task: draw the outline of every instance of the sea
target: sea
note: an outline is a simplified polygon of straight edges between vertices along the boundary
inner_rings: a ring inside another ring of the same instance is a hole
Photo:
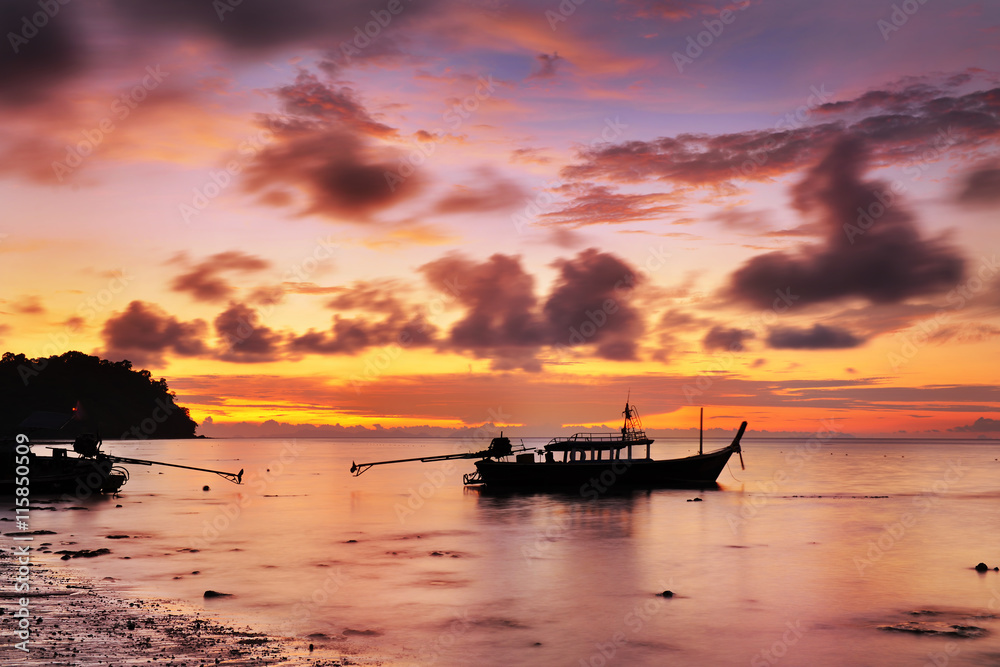
[[[993,440],[766,438],[749,433],[743,440],[744,470],[734,456],[714,488],[627,491],[610,486],[600,493],[494,493],[462,485],[474,462],[463,459],[375,466],[358,477],[349,472],[353,463],[475,451],[488,443],[443,439],[212,439],[104,442],[104,451],[122,456],[244,473],[241,486],[209,473],[157,466],[127,465],[132,477],[117,497],[80,498],[31,513],[31,528],[52,530],[50,550],[110,548],[103,556],[52,562],[99,579],[112,576],[124,595],[166,598],[219,617],[347,656],[345,664],[422,665],[678,665],[943,666],[1000,664],[1000,571],[1000,489],[1000,442]],[[654,459],[696,453],[698,441],[662,439],[653,444]],[[729,444],[707,438],[705,451]],[[546,439],[524,438],[524,445],[541,446]],[[206,589],[230,595],[205,599]]]

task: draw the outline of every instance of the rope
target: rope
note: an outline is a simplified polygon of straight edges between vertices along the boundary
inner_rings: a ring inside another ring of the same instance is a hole
[[[743,481],[736,477],[737,476],[733,473],[731,468],[730,467],[728,459],[726,465],[726,466],[732,477],[738,482],[743,483]]]

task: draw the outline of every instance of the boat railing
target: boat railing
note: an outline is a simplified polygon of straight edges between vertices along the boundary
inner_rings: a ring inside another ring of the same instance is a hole
[[[644,431],[635,430],[631,431],[627,431],[624,435],[620,432],[616,433],[577,433],[567,437],[560,437],[552,438],[548,444],[552,444],[566,442],[595,443],[610,442],[619,442],[626,444],[633,442],[644,441],[646,438]]]

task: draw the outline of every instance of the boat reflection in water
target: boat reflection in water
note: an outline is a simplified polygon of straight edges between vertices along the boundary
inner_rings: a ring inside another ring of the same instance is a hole
[[[744,420],[730,445],[705,454],[699,444],[699,454],[682,458],[654,460],[650,455],[650,445],[654,442],[644,432],[635,407],[627,402],[623,412],[624,422],[619,433],[578,433],[566,438],[554,438],[540,450],[523,446],[514,450],[508,437],[494,437],[488,449],[477,452],[353,464],[350,471],[357,476],[376,465],[409,461],[427,462],[454,459],[475,459],[476,472],[463,476],[465,485],[483,485],[490,489],[577,490],[586,497],[597,497],[611,486],[617,489],[665,487],[701,487],[714,484],[733,454],[739,454],[742,465],[740,442],[748,424]]]

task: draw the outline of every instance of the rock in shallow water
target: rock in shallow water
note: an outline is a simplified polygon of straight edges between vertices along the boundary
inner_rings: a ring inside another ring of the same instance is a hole
[[[232,594],[218,592],[213,590],[206,590],[204,594],[204,598],[208,598],[227,597],[231,596]]]
[[[901,632],[935,636],[946,636],[958,638],[978,638],[989,634],[986,629],[976,626],[956,624],[950,624],[939,622],[910,621],[889,625],[879,626],[879,629],[886,631]]]

